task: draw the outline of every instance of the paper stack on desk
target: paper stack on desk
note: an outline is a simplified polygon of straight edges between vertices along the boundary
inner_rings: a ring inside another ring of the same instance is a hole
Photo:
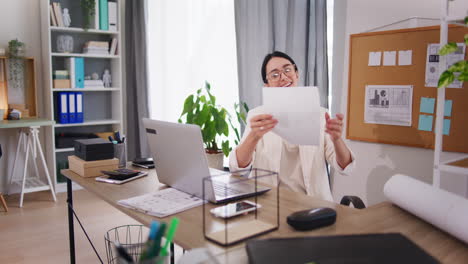
[[[117,201],[118,204],[131,209],[134,209],[141,212],[158,217],[165,217],[203,204],[203,200],[197,197],[172,188],[168,188],[159,191],[123,200]]]

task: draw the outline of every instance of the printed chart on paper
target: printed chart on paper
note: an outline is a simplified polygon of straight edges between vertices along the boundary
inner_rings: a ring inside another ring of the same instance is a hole
[[[411,126],[412,110],[412,106],[413,86],[409,85],[366,85],[364,119],[365,123],[405,126]]]

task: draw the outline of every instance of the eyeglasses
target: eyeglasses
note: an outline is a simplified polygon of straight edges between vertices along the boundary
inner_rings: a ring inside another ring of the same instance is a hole
[[[283,70],[274,70],[271,72],[267,74],[267,79],[270,81],[276,82],[280,80],[282,74],[286,75],[288,77],[293,77],[293,75],[295,72],[295,65],[293,64],[291,64],[284,67]]]

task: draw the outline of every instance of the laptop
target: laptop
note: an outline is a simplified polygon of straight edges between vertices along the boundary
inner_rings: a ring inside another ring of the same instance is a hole
[[[254,196],[267,192],[270,188],[258,185],[257,188],[252,184],[242,181],[232,176],[224,177],[215,175],[227,174],[226,172],[209,168],[206,157],[200,127],[196,125],[175,123],[148,119],[143,117],[143,122],[159,181],[181,191],[203,198],[203,180],[205,177],[212,176],[212,181],[205,181],[205,198],[211,202],[216,203],[226,202]]]

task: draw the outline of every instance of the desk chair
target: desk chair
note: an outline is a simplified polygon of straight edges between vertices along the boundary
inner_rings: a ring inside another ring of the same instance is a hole
[[[2,204],[2,205],[6,211],[7,212],[8,212],[8,208],[5,200],[2,193],[0,191],[0,200]],[[2,152],[1,143],[0,146],[0,159],[2,156]]]
[[[353,204],[354,208],[358,209],[362,209],[366,208],[365,204],[363,202],[358,196],[346,195],[344,196],[343,196],[340,202],[341,205],[345,205],[348,206],[351,204]],[[331,190],[331,183],[330,168],[329,164],[325,161],[326,169],[329,181],[330,187]]]

